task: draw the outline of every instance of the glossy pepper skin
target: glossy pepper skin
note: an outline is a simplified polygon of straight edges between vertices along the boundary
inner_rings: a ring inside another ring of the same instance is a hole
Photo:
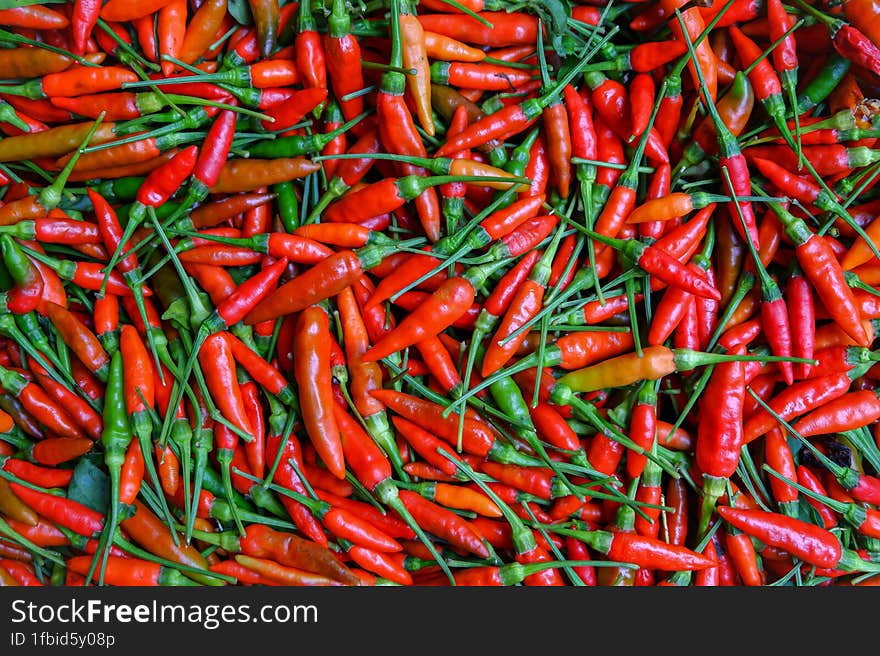
[[[300,403],[306,430],[331,472],[340,479],[345,477],[345,463],[339,431],[333,412],[333,394],[331,386],[329,320],[323,309],[313,306],[302,311],[299,318],[294,346],[295,378],[300,389]]]
[[[486,0],[367,3],[199,0],[76,1],[0,9],[0,452],[0,585],[395,585],[655,586],[876,585],[880,403],[874,339],[880,326],[880,204],[876,200],[879,110],[871,75],[880,70],[873,0],[732,2],[579,3],[559,9]],[[101,512],[86,493],[104,471],[109,504]]]

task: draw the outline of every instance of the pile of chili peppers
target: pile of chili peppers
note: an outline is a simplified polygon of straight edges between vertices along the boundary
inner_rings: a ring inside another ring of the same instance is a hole
[[[75,0],[0,11],[0,585],[396,585],[747,586],[878,585],[880,579],[880,351],[873,349],[880,314],[880,22],[871,0],[553,1],[481,0]]]

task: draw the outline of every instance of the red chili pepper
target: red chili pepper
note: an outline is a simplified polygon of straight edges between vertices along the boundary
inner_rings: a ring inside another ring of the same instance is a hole
[[[558,232],[556,238],[544,252],[532,270],[527,280],[520,285],[509,305],[483,356],[481,375],[487,377],[509,361],[526,337],[525,332],[514,338],[511,334],[529,321],[542,307],[545,288],[551,275],[551,263],[557,249],[562,232]]]
[[[815,313],[812,293],[807,280],[798,267],[787,282],[786,291],[786,302],[789,314],[789,323],[792,335],[792,356],[809,359],[813,358],[815,350]],[[798,378],[804,378],[810,375],[811,365],[797,363],[793,365],[793,371]]]
[[[631,533],[606,531],[582,531],[559,528],[558,533],[582,539],[593,549],[607,555],[609,559],[635,564],[645,568],[677,571],[702,569],[714,566],[717,562],[704,555],[694,552],[689,549],[668,544],[660,540]]]
[[[704,16],[698,7],[690,7],[682,10],[680,22],[674,12],[685,4],[682,0],[663,0],[659,5],[668,20],[670,29],[679,41],[687,40],[692,43],[702,33],[706,26]],[[694,47],[695,56],[688,64],[694,86],[698,87],[704,84],[710,102],[714,103],[717,92],[717,62],[708,40],[705,39]]]
[[[425,30],[448,36],[464,42],[493,47],[500,47],[525,44],[533,45],[538,35],[538,23],[535,17],[521,12],[509,13],[494,11],[483,11],[479,8],[480,17],[489,23],[491,27],[470,16],[443,14],[424,14],[417,17]]]
[[[636,501],[649,504],[659,505],[662,500],[662,469],[652,461],[647,461],[647,464],[641,475],[640,484],[636,494]],[[653,508],[644,508],[647,519],[641,515],[637,515],[635,519],[635,529],[637,534],[649,537],[658,537],[660,532],[660,510]],[[711,556],[711,552],[706,552],[706,556]]]
[[[481,535],[464,519],[452,512],[424,498],[417,493],[406,490],[400,490],[399,495],[401,500],[420,526],[429,532],[448,541],[452,544],[482,558],[489,558],[489,552],[484,543]]]
[[[305,86],[327,89],[327,66],[324,48],[311,11],[311,2],[307,0],[299,4],[297,35],[295,39],[295,49],[297,66]]]
[[[816,294],[826,307],[830,309],[836,322],[860,345],[867,345],[868,337],[862,324],[852,291],[846,283],[841,267],[826,238],[811,232],[803,221],[796,218],[774,203],[770,203],[771,208],[782,223],[787,236],[795,243],[795,253],[802,269],[811,283]]]
[[[178,153],[167,162],[150,173],[139,188],[136,200],[145,206],[158,207],[169,200],[173,194],[177,192],[184,181],[193,172],[197,159],[198,150],[196,146],[189,146]]]
[[[796,469],[796,479],[799,484],[812,491],[822,496],[828,496],[824,486],[819,478],[809,469],[802,465],[798,465]],[[810,497],[807,497],[807,501],[819,514],[822,520],[824,528],[830,529],[836,526],[838,521],[834,512],[825,504]]]
[[[47,302],[43,304],[42,310],[59,332],[64,342],[87,368],[100,379],[106,379],[110,359],[100,342],[91,330],[67,309],[56,304]]]
[[[644,449],[650,449],[657,432],[657,396],[653,385],[645,383],[639,390],[636,402],[633,408],[630,420],[630,436],[634,442]],[[648,462],[646,456],[633,452],[627,453],[626,464],[627,473],[633,478],[642,474]]]
[[[73,476],[73,470],[50,467],[44,467],[16,458],[8,458],[3,462],[2,469],[29,483],[46,488],[62,488],[68,486]]]
[[[228,420],[240,430],[247,434],[252,434],[252,429],[245,410],[240,389],[235,374],[235,367],[233,355],[228,342],[220,333],[208,337],[198,352],[199,361],[204,373],[209,392],[223,415]]]
[[[386,255],[392,253],[396,248],[394,241],[382,242],[383,243],[370,244],[356,251],[342,250],[328,257],[292,281],[285,284],[258,304],[245,319],[246,324],[256,323],[301,310],[308,306],[333,296],[359,278],[364,271],[378,265]],[[295,297],[288,293],[293,289],[292,285],[296,286],[297,293]]]
[[[459,418],[453,414],[443,418],[443,407],[426,400],[393,390],[377,390],[371,393],[392,410],[426,430],[430,431],[450,444],[456,444],[458,440],[459,426]],[[473,414],[466,413],[463,425],[462,444],[464,450],[475,455],[484,456],[491,454],[500,462],[511,453],[499,442],[494,437],[486,425]]]
[[[283,449],[273,480],[283,487],[305,494],[306,488],[293,466],[288,461],[292,459],[301,469],[302,465],[302,450],[296,437],[292,435],[283,443],[280,434],[271,429],[270,419],[270,432],[266,440],[267,461],[271,462],[278,458],[279,449]],[[282,503],[290,514],[297,526],[308,538],[324,547],[328,544],[327,538],[320,524],[306,506],[286,496],[280,495]]]
[[[74,54],[82,55],[85,52],[86,44],[97,21],[101,8],[101,2],[94,0],[77,0],[74,4],[71,20],[71,26],[74,48]]]
[[[634,77],[629,90],[629,103],[632,110],[632,134],[639,137],[649,126],[651,114],[651,109],[654,105],[655,86],[653,78],[644,72]]]
[[[592,90],[592,98],[596,112],[615,135],[629,145],[635,144],[637,139],[644,141],[643,149],[647,157],[653,161],[668,162],[668,155],[660,143],[658,133],[652,128],[648,128],[649,134],[643,139],[632,129],[632,110],[626,89],[621,83],[611,79],[598,72],[591,72],[586,75],[587,83]]]
[[[765,584],[766,576],[760,565],[756,551],[750,537],[745,533],[739,532],[736,528],[731,528],[724,535],[727,552],[733,567],[745,586],[760,586]]]
[[[29,413],[43,425],[58,436],[73,438],[85,438],[84,433],[63,407],[55,403],[42,389],[19,372],[0,367],[0,384],[6,392],[16,398]]]
[[[353,98],[343,99],[348,95],[360,90],[365,86],[360,59],[361,58],[359,41],[350,33],[350,20],[344,4],[338,0],[334,0],[328,24],[328,30],[324,43],[326,56],[328,77],[335,97],[339,100],[345,120],[350,120],[363,111],[363,98],[359,95]]]
[[[794,459],[786,439],[781,430],[777,427],[770,431],[765,437],[764,455],[766,464],[776,472],[789,479],[795,479],[797,475]],[[770,487],[775,501],[783,513],[794,516],[796,512],[795,505],[799,497],[797,489],[774,476],[770,476]]]
[[[177,57],[185,63],[192,64],[202,56],[211,54],[209,49],[218,31],[224,25],[227,14],[227,0],[212,0],[202,3],[192,14],[186,27]]]
[[[27,505],[44,517],[81,535],[89,537],[101,530],[104,523],[104,515],[75,501],[30,489],[11,481],[10,486],[14,493]]]
[[[5,558],[0,561],[0,567],[8,577],[12,579],[13,585],[17,585],[25,587],[41,587],[45,585],[37,576],[32,566],[12,559]]]
[[[36,30],[61,30],[69,26],[69,21],[65,15],[50,8],[39,5],[14,7],[0,11],[1,20],[5,25]]]
[[[330,471],[341,480],[345,474],[345,461],[338,426],[334,417],[329,356],[329,323],[326,313],[318,307],[304,309],[300,316],[294,343],[294,359],[296,379],[300,392],[300,401],[306,430],[320,456]]]
[[[473,303],[475,296],[474,286],[464,278],[455,277],[450,279],[421,306],[410,314],[391,332],[364,354],[363,360],[367,362],[378,360],[407,346],[418,342],[426,337],[436,335],[461,316]]]
[[[854,430],[862,426],[867,426],[880,417],[880,401],[875,393],[869,389],[850,393],[830,401],[808,414],[799,419],[793,426],[802,436],[809,436]]]
[[[5,93],[13,93],[31,98],[70,97],[107,91],[113,91],[121,89],[123,84],[138,81],[137,76],[131,71],[120,66],[93,67],[77,66],[61,72],[47,74],[40,78],[29,81],[19,86],[10,86],[2,88]]]
[[[765,511],[740,509],[727,506],[720,506],[716,509],[723,519],[737,528],[769,545],[781,548],[795,556],[817,567],[835,568],[845,560],[843,549],[838,539],[833,533],[804,521]]]

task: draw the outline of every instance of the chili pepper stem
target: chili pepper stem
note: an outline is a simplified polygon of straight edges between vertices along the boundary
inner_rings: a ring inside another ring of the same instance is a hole
[[[721,477],[711,476],[704,473],[703,478],[702,497],[700,505],[700,511],[697,535],[701,536],[705,535],[709,528],[710,523],[714,514],[716,501],[724,494],[726,489],[727,479]]]
[[[579,182],[580,193],[585,217],[585,228],[592,231],[594,227],[596,215],[593,198],[593,188],[596,177],[596,169],[595,165],[576,164],[576,176]],[[596,270],[596,251],[593,239],[587,238],[588,260],[591,272]],[[592,280],[596,295],[601,304],[605,303],[604,293],[598,276],[593,276]]]
[[[233,452],[229,449],[222,448],[217,450],[216,456],[221,472],[222,481],[227,494],[228,499],[233,499],[233,487],[231,477],[231,469],[233,456]],[[239,509],[235,503],[230,503],[229,508],[231,516],[240,536],[245,537],[245,532],[240,515]]]

